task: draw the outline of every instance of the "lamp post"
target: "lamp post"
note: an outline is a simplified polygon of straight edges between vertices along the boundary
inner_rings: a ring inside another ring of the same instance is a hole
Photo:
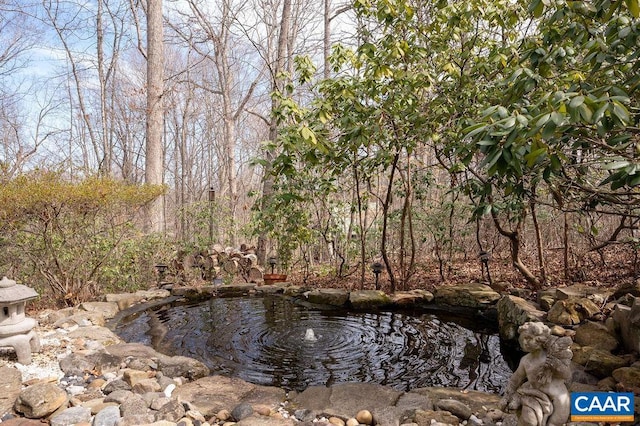
[[[479,254],[479,258],[481,262],[482,266],[481,266],[483,277],[484,279],[484,271],[486,268],[487,275],[487,279],[490,285],[492,284],[491,276],[490,275],[488,263],[490,259],[490,254],[482,249]]]
[[[163,281],[165,277],[166,271],[169,267],[165,264],[163,263],[159,263],[155,265],[158,275],[158,284],[159,284]]]
[[[379,262],[375,261],[371,266],[372,272],[374,273],[375,277],[375,289],[379,291],[379,276],[383,269],[383,265]]]
[[[268,258],[268,262],[271,268],[271,274],[275,273],[274,272],[275,265],[277,264],[277,259],[275,256],[271,256]]]

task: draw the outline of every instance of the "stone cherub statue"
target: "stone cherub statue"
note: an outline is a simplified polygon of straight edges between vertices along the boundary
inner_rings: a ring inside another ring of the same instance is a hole
[[[566,383],[571,377],[570,361],[573,355],[569,347],[572,342],[571,337],[562,337],[552,336],[549,327],[540,322],[529,322],[519,327],[519,342],[522,349],[528,353],[521,360],[517,369],[509,380],[505,393],[499,404],[500,409],[522,409],[517,426],[559,426],[565,424],[568,420],[570,412],[570,396]]]

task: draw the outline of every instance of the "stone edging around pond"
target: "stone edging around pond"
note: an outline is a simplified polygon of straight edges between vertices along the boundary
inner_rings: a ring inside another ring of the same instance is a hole
[[[0,384],[0,393],[9,395],[7,399],[0,398],[0,414],[8,425],[25,419],[6,419],[14,415],[40,419],[47,418],[52,425],[80,424],[115,425],[233,424],[254,426],[304,424],[324,418],[326,424],[358,424],[355,417],[360,410],[370,410],[376,425],[425,425],[436,424],[510,424],[515,421],[513,414],[504,414],[495,408],[499,396],[453,389],[425,388],[404,393],[379,385],[363,383],[343,384],[330,387],[313,386],[297,395],[294,391],[288,395],[281,389],[254,385],[235,378],[212,376],[203,364],[190,358],[166,356],[140,344],[126,344],[104,326],[106,320],[134,304],[171,295],[196,299],[214,294],[221,296],[279,293],[306,298],[309,302],[327,305],[348,305],[357,309],[370,309],[376,307],[447,306],[478,310],[497,309],[501,333],[507,337],[518,324],[531,320],[545,319],[546,313],[537,305],[515,296],[501,296],[486,286],[475,284],[439,288],[434,294],[419,290],[398,293],[392,296],[374,291],[349,292],[335,289],[307,289],[283,284],[274,286],[249,285],[210,287],[194,289],[150,290],[129,294],[106,295],[104,302],[92,302],[59,311],[43,312],[39,318],[44,350],[59,361],[61,371],[51,373],[58,376],[23,380],[15,362],[2,367],[4,357],[0,359],[0,374],[7,384]],[[576,361],[572,390],[629,390],[638,392],[640,388],[640,366],[633,355],[613,356],[619,344],[611,330],[615,329],[615,320],[608,321],[609,328],[601,323],[586,320],[622,309],[616,305],[590,313],[580,326],[555,327],[554,332],[572,334],[577,342],[573,347]],[[558,296],[554,302],[545,291],[546,302],[550,307],[560,303],[567,315],[557,315],[560,320],[589,314],[583,307],[594,295]],[[626,322],[633,325],[640,305],[636,298],[625,296],[630,305]],[[557,289],[557,294],[570,292],[566,289]],[[46,354],[35,354],[35,362]],[[600,344],[608,341],[606,349]]]

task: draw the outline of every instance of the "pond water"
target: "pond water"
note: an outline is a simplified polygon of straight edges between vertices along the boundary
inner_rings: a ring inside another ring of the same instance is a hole
[[[403,391],[426,386],[447,386],[499,393],[512,373],[501,352],[499,338],[494,330],[480,329],[472,320],[466,323],[430,313],[385,311],[371,313],[316,309],[286,297],[268,297],[216,298],[196,304],[169,304],[135,313],[121,319],[115,327],[116,333],[126,341],[144,343],[165,354],[188,356],[202,361],[216,374],[236,376],[252,383],[277,386],[289,390],[302,390],[311,385],[328,385],[345,382],[368,382],[386,385]]]

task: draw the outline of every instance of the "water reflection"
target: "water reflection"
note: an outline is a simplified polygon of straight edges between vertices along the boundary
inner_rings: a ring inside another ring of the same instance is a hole
[[[189,356],[203,361],[213,372],[236,376],[253,383],[300,390],[312,385],[357,381],[384,384],[403,390],[427,386],[450,386],[498,393],[511,373],[500,352],[499,338],[495,335],[467,329],[456,322],[444,320],[430,314],[411,315],[400,312],[368,313],[309,309],[282,297],[258,298],[217,298],[200,304],[168,306],[156,311],[148,311],[122,321],[115,331],[126,340],[150,344],[163,353]],[[318,340],[304,340],[310,328]]]

